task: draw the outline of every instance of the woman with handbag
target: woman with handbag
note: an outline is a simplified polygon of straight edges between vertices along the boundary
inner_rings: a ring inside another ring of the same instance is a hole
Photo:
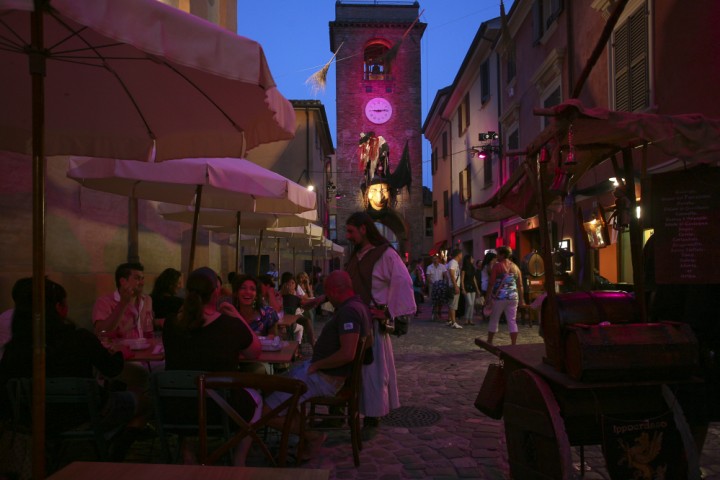
[[[520,305],[524,305],[522,281],[522,274],[519,268],[510,259],[513,250],[507,246],[502,246],[497,249],[497,262],[493,267],[490,275],[486,297],[486,305],[491,307],[490,319],[488,329],[487,343],[492,344],[493,338],[498,329],[499,318],[504,312],[506,318],[512,345],[516,344],[518,333],[517,320],[517,310]]]

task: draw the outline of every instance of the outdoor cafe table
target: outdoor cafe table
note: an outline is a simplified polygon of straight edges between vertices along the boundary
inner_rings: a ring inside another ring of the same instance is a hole
[[[267,468],[219,466],[146,464],[94,462],[74,462],[50,476],[47,480],[91,480],[102,479],[125,480],[162,480],[167,479],[182,480],[327,480],[329,476],[329,470],[323,469]]]
[[[273,364],[288,363],[292,362],[299,345],[297,341],[283,341],[281,350],[269,351],[263,350],[258,358],[252,359],[241,359],[239,363],[258,362]]]
[[[149,338],[147,347],[135,350],[130,348],[128,361],[132,361],[145,363],[163,361],[165,358],[165,353],[163,347],[162,339],[158,338]],[[122,340],[118,339],[112,339],[110,342],[110,346],[116,347],[121,344]]]

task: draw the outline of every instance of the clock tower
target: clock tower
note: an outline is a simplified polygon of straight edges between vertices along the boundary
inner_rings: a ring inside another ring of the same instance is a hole
[[[349,215],[357,211],[367,211],[394,234],[401,255],[408,253],[411,258],[420,258],[425,226],[422,197],[421,69],[421,40],[426,24],[419,22],[419,2],[350,2],[336,1],[335,20],[329,23],[331,51],[337,52],[336,73],[337,146],[336,150],[337,214],[338,243],[345,244],[345,223]],[[402,165],[403,154],[406,144],[409,163]],[[400,173],[404,180],[396,179]]]

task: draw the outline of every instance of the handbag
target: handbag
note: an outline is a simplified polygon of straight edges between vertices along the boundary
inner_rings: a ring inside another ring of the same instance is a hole
[[[483,315],[484,317],[488,318],[490,317],[492,313],[493,303],[488,303],[483,306],[483,311],[482,309]]]
[[[506,381],[503,362],[495,364],[489,364],[487,372],[478,394],[475,400],[474,406],[481,412],[491,418],[496,419],[502,419],[504,399],[506,388]]]

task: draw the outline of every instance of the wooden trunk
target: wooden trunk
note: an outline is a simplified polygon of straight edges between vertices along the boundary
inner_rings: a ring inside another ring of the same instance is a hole
[[[557,321],[552,321],[547,300],[543,302],[541,319],[544,332],[544,337],[546,349],[546,362],[552,365],[559,371],[564,371],[565,365],[565,348],[566,338],[569,326],[578,323],[595,325],[606,322],[613,324],[625,324],[636,323],[640,321],[640,313],[632,296],[626,292],[618,291],[592,291],[590,292],[572,292],[557,295],[558,316]]]
[[[643,323],[614,325],[610,324],[596,325],[577,324],[568,326],[565,344],[565,365],[567,373],[575,379],[585,381],[616,381],[675,380],[688,378],[695,373],[698,360],[698,346],[697,341],[689,325],[677,322],[664,322],[662,323]]]

